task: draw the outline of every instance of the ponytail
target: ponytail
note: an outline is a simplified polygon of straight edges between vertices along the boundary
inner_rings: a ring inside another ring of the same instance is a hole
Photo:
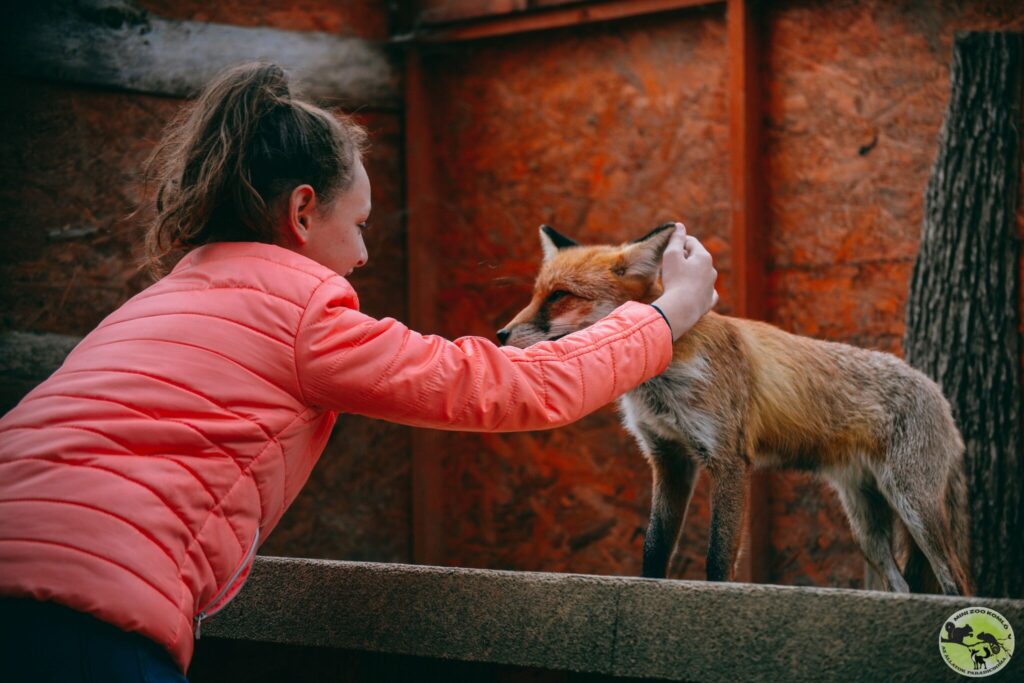
[[[356,164],[366,147],[366,131],[346,117],[337,116],[293,96],[285,72],[276,64],[252,63],[228,69],[215,78],[189,107],[173,122],[145,165],[145,179],[156,188],[154,217],[145,234],[146,265],[155,276],[164,273],[167,255],[217,241],[253,241],[273,243],[276,237],[272,211],[276,199],[303,183],[311,185],[323,203],[352,186]]]

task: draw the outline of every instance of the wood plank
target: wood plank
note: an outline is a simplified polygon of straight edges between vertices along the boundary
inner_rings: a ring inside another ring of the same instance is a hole
[[[385,47],[380,43],[329,34],[163,19],[126,5],[110,7],[101,12],[94,7],[65,7],[49,13],[29,12],[7,27],[9,35],[0,48],[12,74],[32,79],[47,79],[187,98],[196,94],[217,72],[230,65],[253,60],[272,60],[291,72],[301,90],[313,97],[350,108],[365,107],[396,109],[401,103],[398,73]]]
[[[417,0],[419,21],[424,24],[437,24],[476,19],[483,17],[521,12],[529,10],[531,3],[527,0]]]
[[[726,17],[729,68],[730,173],[731,181],[731,247],[733,263],[734,312],[739,317],[764,320],[766,312],[764,293],[766,260],[766,232],[762,198],[758,190],[758,169],[760,162],[760,105],[756,52],[756,24],[751,0],[728,0]],[[770,519],[769,514],[770,474],[755,471],[750,480],[744,544],[746,548],[738,568],[738,578],[745,581],[766,582],[770,577]]]
[[[436,25],[528,12],[554,7],[563,7],[569,5],[593,4],[608,0],[416,0],[419,22],[424,25]]]
[[[594,2],[564,7],[558,6],[546,9],[528,12],[484,17],[474,21],[435,27],[421,28],[414,36],[415,40],[426,42],[457,42],[607,21],[622,19],[656,13],[696,7],[721,4],[721,0],[616,0],[608,2]]]
[[[438,332],[437,301],[437,263],[439,256],[432,248],[437,227],[436,155],[433,146],[433,134],[430,124],[430,92],[423,67],[420,47],[411,47],[406,56],[405,96],[407,243],[409,321],[412,328],[422,333]],[[417,564],[443,564],[442,519],[442,486],[440,434],[433,430],[413,429],[411,439],[412,519],[412,557]]]

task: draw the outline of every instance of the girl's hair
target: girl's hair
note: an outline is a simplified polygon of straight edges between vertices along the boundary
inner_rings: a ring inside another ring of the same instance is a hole
[[[366,149],[367,132],[348,117],[328,112],[292,95],[287,76],[280,66],[269,63],[252,63],[230,68],[214,78],[197,99],[177,117],[144,166],[146,182],[156,185],[155,214],[145,233],[146,264],[155,276],[165,272],[164,260],[170,253],[217,241],[255,241],[273,243],[275,239],[272,211],[276,199],[303,183],[312,186],[320,202],[327,202],[352,186],[357,161]]]

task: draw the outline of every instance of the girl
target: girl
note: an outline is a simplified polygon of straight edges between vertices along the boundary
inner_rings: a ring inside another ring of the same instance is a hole
[[[276,65],[252,64],[229,70],[214,81],[161,143],[151,163],[157,179],[156,218],[145,239],[151,263],[158,264],[175,248],[187,251],[171,272],[112,313],[75,348],[61,368],[0,421],[0,649],[27,680],[183,680],[203,621],[224,606],[243,585],[257,549],[305,483],[341,410],[416,426],[457,430],[508,431],[550,428],[573,422],[665,369],[672,354],[672,342],[713,306],[716,273],[706,250],[679,225],[662,263],[665,292],[653,305],[628,302],[588,329],[529,349],[500,348],[481,338],[445,339],[419,335],[392,319],[376,320],[359,312],[356,294],[345,278],[369,260],[362,236],[370,211],[370,183],[360,158],[366,135],[360,127],[292,96],[284,73]]]

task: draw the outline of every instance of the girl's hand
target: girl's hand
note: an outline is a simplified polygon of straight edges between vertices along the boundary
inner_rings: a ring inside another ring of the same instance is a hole
[[[717,276],[710,254],[696,238],[686,234],[685,225],[676,222],[676,227],[663,256],[662,271],[663,295],[652,303],[660,308],[670,323],[674,339],[678,339],[719,301],[714,286]]]

